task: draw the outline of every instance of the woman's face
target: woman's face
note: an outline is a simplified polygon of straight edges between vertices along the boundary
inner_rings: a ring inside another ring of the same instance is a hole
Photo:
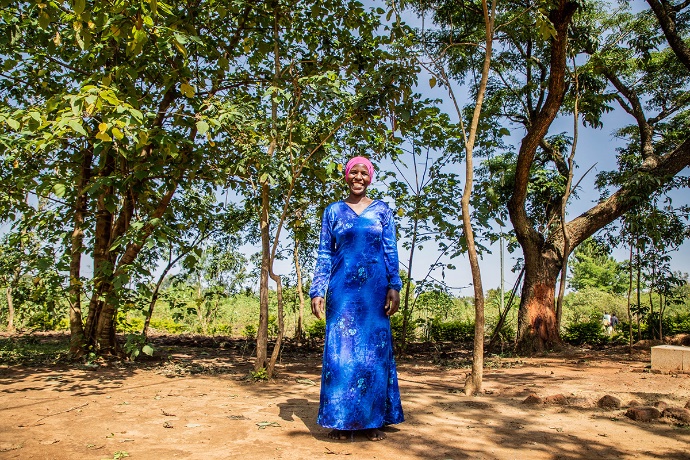
[[[349,187],[351,194],[359,196],[365,194],[367,188],[372,181],[367,168],[364,164],[355,164],[350,170],[345,179]]]

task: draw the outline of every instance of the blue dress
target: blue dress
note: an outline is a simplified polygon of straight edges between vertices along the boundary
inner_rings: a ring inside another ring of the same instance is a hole
[[[392,212],[384,202],[375,200],[358,216],[344,201],[334,202],[326,208],[323,216],[318,255],[310,297],[326,297],[326,332],[322,371],[320,405],[317,423],[324,427],[342,430],[356,430],[378,428],[388,424],[400,423],[404,420],[393,353],[390,321],[384,310],[388,288],[401,291],[395,227]]]

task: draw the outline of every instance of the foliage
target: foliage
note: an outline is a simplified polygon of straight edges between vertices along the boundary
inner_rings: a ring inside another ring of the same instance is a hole
[[[568,282],[570,287],[578,291],[589,288],[621,295],[626,293],[628,288],[628,281],[623,265],[610,256],[611,248],[604,243],[590,238],[577,247],[573,254],[573,260],[570,264],[571,276]]]
[[[474,323],[470,321],[450,321],[444,322],[438,319],[434,318],[427,325],[429,338],[434,341],[466,342],[472,340],[474,336]]]
[[[252,340],[256,338],[257,330],[257,328],[255,324],[246,324],[242,332],[243,336],[249,340]]]
[[[667,334],[673,335],[674,334],[690,334],[690,311],[683,312],[679,312],[665,317],[665,323],[664,328]]]
[[[573,322],[567,326],[562,336],[565,341],[574,345],[580,345],[585,344],[598,345],[606,343],[610,338],[604,334],[601,320],[598,318],[592,318],[583,322]]]
[[[615,312],[619,318],[622,318],[625,312],[627,312],[626,299],[620,296],[594,288],[587,287],[579,291],[568,293],[564,298],[564,308],[563,319],[567,329],[568,324],[586,323],[592,318],[602,318],[605,312],[611,313]]]
[[[394,315],[390,318],[390,323],[392,336],[394,343],[398,344],[403,343],[403,323],[404,317],[402,313]],[[420,318],[415,321],[411,321],[407,327],[405,343],[414,342],[417,337],[416,329],[421,325],[423,325],[423,320]]]
[[[142,334],[126,334],[125,343],[123,346],[123,350],[132,361],[136,360],[138,356],[142,353],[149,356],[152,356],[154,351],[153,347],[147,343],[147,338]]]
[[[307,338],[312,340],[317,339],[325,339],[326,324],[324,319],[319,319],[310,324],[305,330],[306,336]]]

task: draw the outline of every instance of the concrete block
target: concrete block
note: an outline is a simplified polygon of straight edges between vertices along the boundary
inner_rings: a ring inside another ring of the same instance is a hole
[[[652,370],[656,370],[666,372],[681,372],[690,373],[690,347],[671,345],[660,345],[651,348],[651,364]]]

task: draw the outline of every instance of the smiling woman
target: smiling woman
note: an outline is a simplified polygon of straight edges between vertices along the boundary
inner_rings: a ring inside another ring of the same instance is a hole
[[[398,310],[402,283],[398,273],[398,256],[394,222],[391,210],[384,202],[366,197],[366,191],[373,178],[373,165],[365,157],[354,157],[345,167],[345,179],[350,191],[348,199],[330,204],[324,212],[316,268],[310,292],[312,311],[320,319],[326,313],[326,327],[318,424],[333,429],[328,435],[333,439],[346,439],[349,432],[361,429],[371,441],[383,440],[386,436],[379,429],[388,424],[400,423],[404,420],[397,380],[389,317]]]

